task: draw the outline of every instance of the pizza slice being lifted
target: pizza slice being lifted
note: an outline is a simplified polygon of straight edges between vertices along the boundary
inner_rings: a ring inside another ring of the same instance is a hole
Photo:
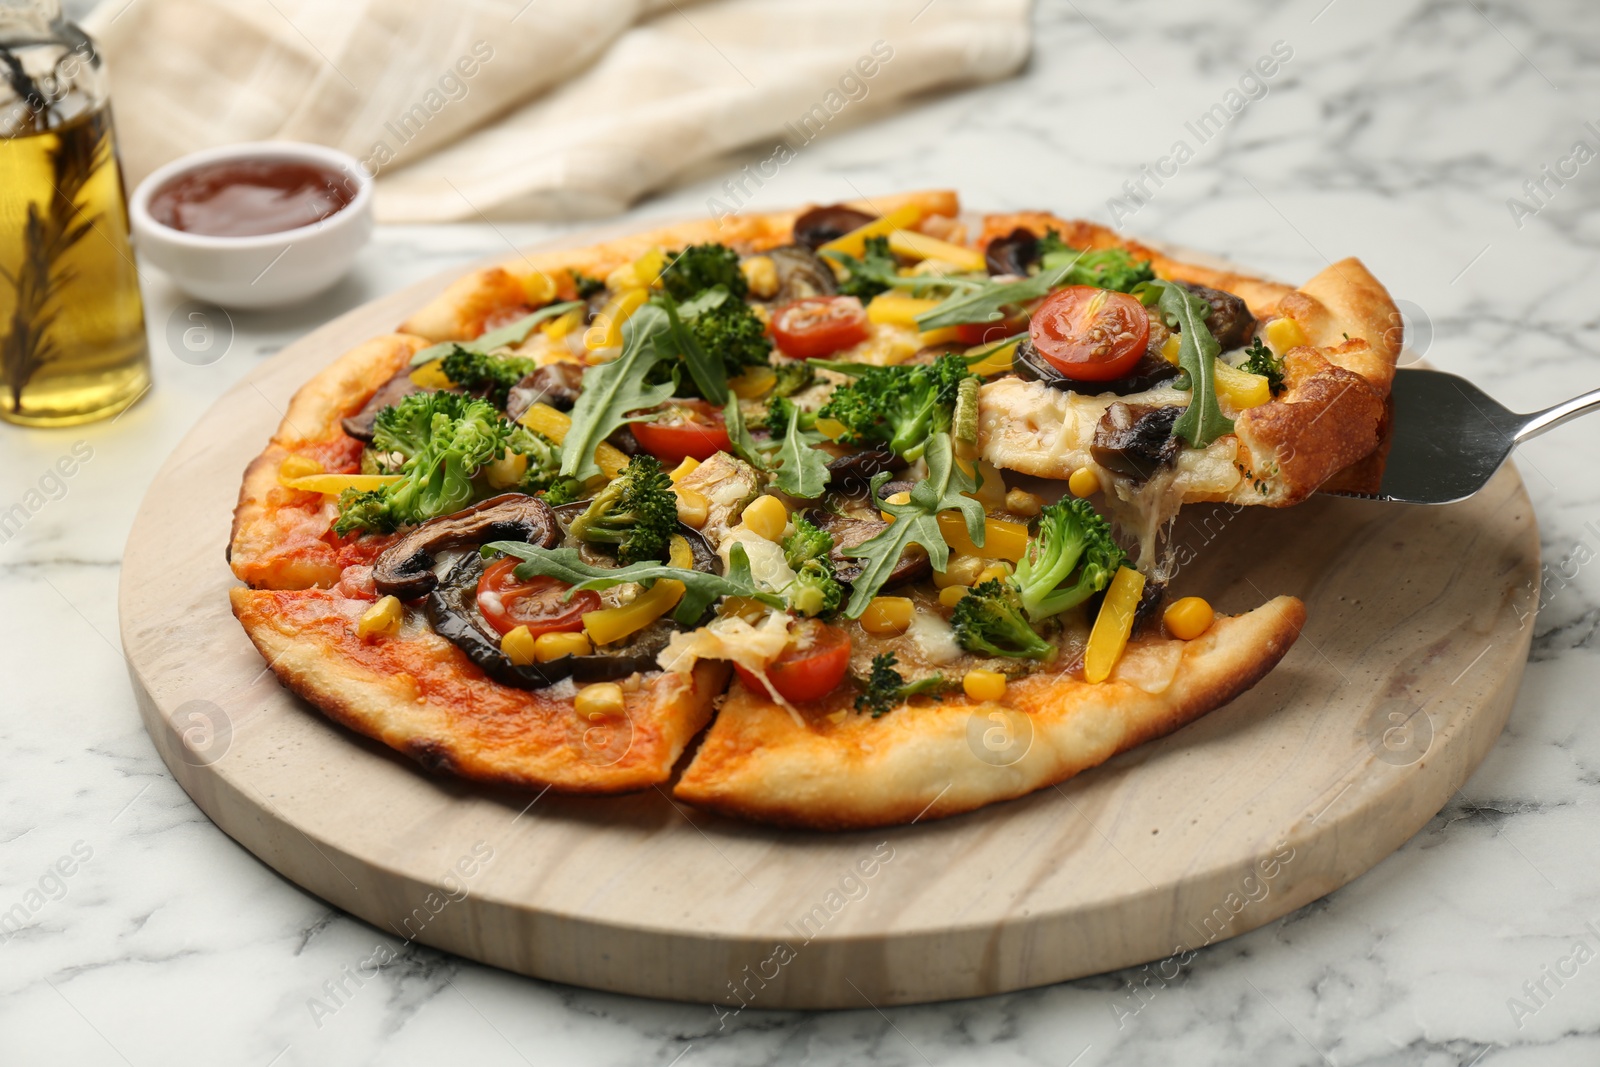
[[[1272,669],[1298,637],[1305,608],[1287,596],[1229,618],[1188,597],[1166,609],[1160,529],[1184,502],[1292,505],[1330,479],[1357,480],[1375,464],[1398,340],[1392,302],[1357,260],[1339,262],[1299,289],[1175,259],[1093,225],[1034,214],[964,218],[953,193],[933,192],[663,229],[586,248],[545,253],[467,276],[399,328],[340,357],[297,393],[273,441],[245,473],[230,546],[235,614],[282,681],[332,718],[441,770],[484,781],[598,794],[669,785],[682,800],[739,817],[816,828],[864,827],[955,814],[1058,782],[1226,703]]]

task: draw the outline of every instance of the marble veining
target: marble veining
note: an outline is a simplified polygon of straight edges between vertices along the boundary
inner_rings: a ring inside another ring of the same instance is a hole
[[[141,728],[118,646],[115,594],[121,548],[148,478],[204,408],[259,361],[335,314],[433,272],[560,232],[551,226],[502,225],[383,229],[349,280],[302,309],[233,315],[225,355],[201,365],[177,359],[166,337],[184,299],[153,271],[144,276],[156,366],[155,392],[113,424],[47,433],[1,428],[0,511],[37,489],[42,504],[1,541],[4,790],[0,792],[0,911],[26,920],[0,934],[0,1064],[573,1064],[1189,1064],[1593,1064],[1600,1050],[1600,880],[1592,853],[1600,822],[1600,728],[1592,713],[1600,668],[1600,418],[1573,424],[1525,446],[1517,457],[1542,528],[1546,584],[1524,683],[1507,731],[1478,772],[1412,842],[1356,882],[1265,927],[1154,971],[1142,968],[989,999],[930,1006],[817,1013],[748,1011],[722,1019],[708,1006],[651,1002],[529,981],[426,949],[342,915],[284,881],[217,830],[173,783]],[[1280,40],[1294,52],[1265,88],[1120,222],[1127,232],[1215,251],[1288,279],[1304,278],[1342,255],[1359,254],[1406,305],[1416,356],[1474,379],[1510,406],[1531,411],[1600,383],[1595,268],[1600,256],[1600,167],[1585,166],[1520,221],[1507,203],[1567,152],[1600,115],[1600,11],[1580,0],[1514,6],[1502,0],[1102,3],[1038,0],[1036,52],[1021,77],[821,137],[754,194],[755,207],[937,184],[958,186],[974,207],[1047,207],[1110,222],[1110,203]],[[638,208],[638,220],[703,213],[729,172],[712,168]],[[49,470],[80,441],[93,453],[69,478],[51,480]]]

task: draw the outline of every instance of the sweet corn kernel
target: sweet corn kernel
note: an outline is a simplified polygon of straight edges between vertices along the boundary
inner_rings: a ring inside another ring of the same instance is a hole
[[[683,460],[669,473],[669,477],[675,484],[698,468],[700,461],[690,456],[685,456]]]
[[[1074,471],[1068,480],[1068,487],[1074,496],[1080,498],[1087,498],[1101,489],[1098,477],[1094,471],[1086,466]]]
[[[1263,330],[1266,341],[1277,354],[1286,353],[1291,348],[1307,344],[1308,340],[1302,328],[1295,320],[1285,317],[1279,317],[1266,323]]]
[[[862,627],[868,634],[893,635],[904,633],[910,626],[914,615],[914,603],[907,597],[880,597],[870,600],[859,620]]]
[[[740,399],[749,400],[758,399],[772,390],[776,382],[776,373],[771,367],[760,366],[751,368],[740,375],[729,380],[728,385],[730,392]]]
[[[946,570],[942,572],[934,571],[933,580],[936,587],[942,589],[954,586],[969,586],[977,581],[978,574],[984,569],[987,561],[977,555],[955,554],[949,559]]]
[[[996,701],[1004,696],[1007,686],[1006,676],[996,671],[977,669],[967,671],[963,678],[963,688],[968,698],[979,701]]]
[[[998,561],[989,564],[980,571],[976,579],[978,583],[994,580],[1003,580],[1010,577],[1013,572],[1013,568],[1010,564],[1003,561]]]
[[[527,456],[520,453],[509,452],[491,462],[483,468],[485,479],[490,487],[497,489],[507,489],[520,484],[526,472],[528,461]]]
[[[534,641],[533,650],[534,658],[539,662],[548,662],[571,655],[590,655],[593,650],[592,643],[583,632],[541,633]]]
[[[321,463],[307,457],[291,454],[284,459],[280,465],[279,472],[280,480],[290,479],[323,473],[325,469]]]
[[[787,509],[776,497],[769,495],[762,495],[745,507],[742,517],[742,523],[754,533],[769,540],[777,541],[781,538],[789,520]]]
[[[623,690],[618,684],[608,682],[593,684],[586,686],[578,692],[575,698],[575,709],[580,716],[591,720],[623,716],[626,712],[626,705]]]
[[[1228,402],[1236,410],[1242,411],[1271,401],[1269,382],[1266,377],[1235,368],[1218,359],[1215,363],[1214,385],[1217,395]]]
[[[774,262],[769,256],[751,256],[741,261],[740,267],[752,294],[763,299],[769,298],[778,292],[779,281]]]
[[[1186,641],[1193,640],[1204,634],[1211,626],[1214,620],[1214,611],[1207,601],[1199,596],[1183,597],[1167,607],[1163,615],[1163,621],[1167,629],[1173,636]]]
[[[885,498],[886,503],[898,505],[904,505],[910,503],[910,495],[909,491],[899,491]],[[880,514],[884,521],[889,522],[894,521],[894,517],[889,511],[880,509]]]
[[[502,636],[500,646],[503,653],[517,666],[527,666],[537,659],[537,641],[524,624],[513,629]]]
[[[968,594],[969,586],[956,584],[958,585],[949,585],[941,589],[939,596],[940,603],[945,607],[953,609],[960,600]]]
[[[1006,511],[1025,517],[1037,516],[1042,510],[1042,499],[1033,493],[1019,489],[1011,489],[1006,493],[1005,500]]]
[[[709,518],[709,501],[704,495],[693,489],[680,486],[676,488],[677,500],[677,513],[680,521],[695,529],[702,529]]]
[[[362,616],[357,627],[358,635],[363,638],[391,635],[398,631],[403,617],[403,606],[395,596],[384,596],[373,604]]]
[[[557,287],[553,278],[541,271],[535,270],[521,279],[527,303],[534,308],[545,305],[555,300]]]

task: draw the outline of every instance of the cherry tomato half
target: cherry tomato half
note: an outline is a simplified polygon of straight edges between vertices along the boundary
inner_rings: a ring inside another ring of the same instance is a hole
[[[1138,299],[1123,293],[1086,286],[1070,286],[1052,293],[1031,317],[1029,334],[1038,353],[1068,378],[1083,381],[1108,381],[1126,375],[1147,351],[1150,319]]]
[[[841,630],[815,620],[806,620],[796,624],[787,647],[767,668],[766,674],[774,689],[789,702],[797,703],[819,699],[837,687],[843,679],[849,664],[851,645],[849,636]],[[735,671],[746,688],[757,694],[765,694],[767,690],[757,675],[735,663]]]
[[[513,557],[505,557],[489,565],[480,578],[476,596],[479,609],[487,622],[503,635],[520,626],[526,626],[533,636],[554,632],[576,632],[583,628],[582,614],[601,608],[599,593],[588,590],[580,591],[565,599],[570,586],[553,577],[538,576],[525,580],[518,579],[513,572],[521,561]]]
[[[773,313],[771,331],[778,348],[786,355],[795,358],[808,359],[828,356],[866,340],[869,335],[867,315],[859,299],[848,296],[808,297],[786,304]]]
[[[653,421],[631,423],[630,428],[639,445],[670,470],[688,457],[703,461],[720,451],[732,451],[722,412],[706,401],[693,399],[675,400],[669,402]]]

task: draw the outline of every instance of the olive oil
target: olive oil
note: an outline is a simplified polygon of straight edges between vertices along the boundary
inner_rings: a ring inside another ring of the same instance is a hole
[[[27,425],[69,425],[114,415],[135,401],[149,386],[149,364],[142,307],[109,108],[104,102],[61,124],[0,139],[0,418]]]

